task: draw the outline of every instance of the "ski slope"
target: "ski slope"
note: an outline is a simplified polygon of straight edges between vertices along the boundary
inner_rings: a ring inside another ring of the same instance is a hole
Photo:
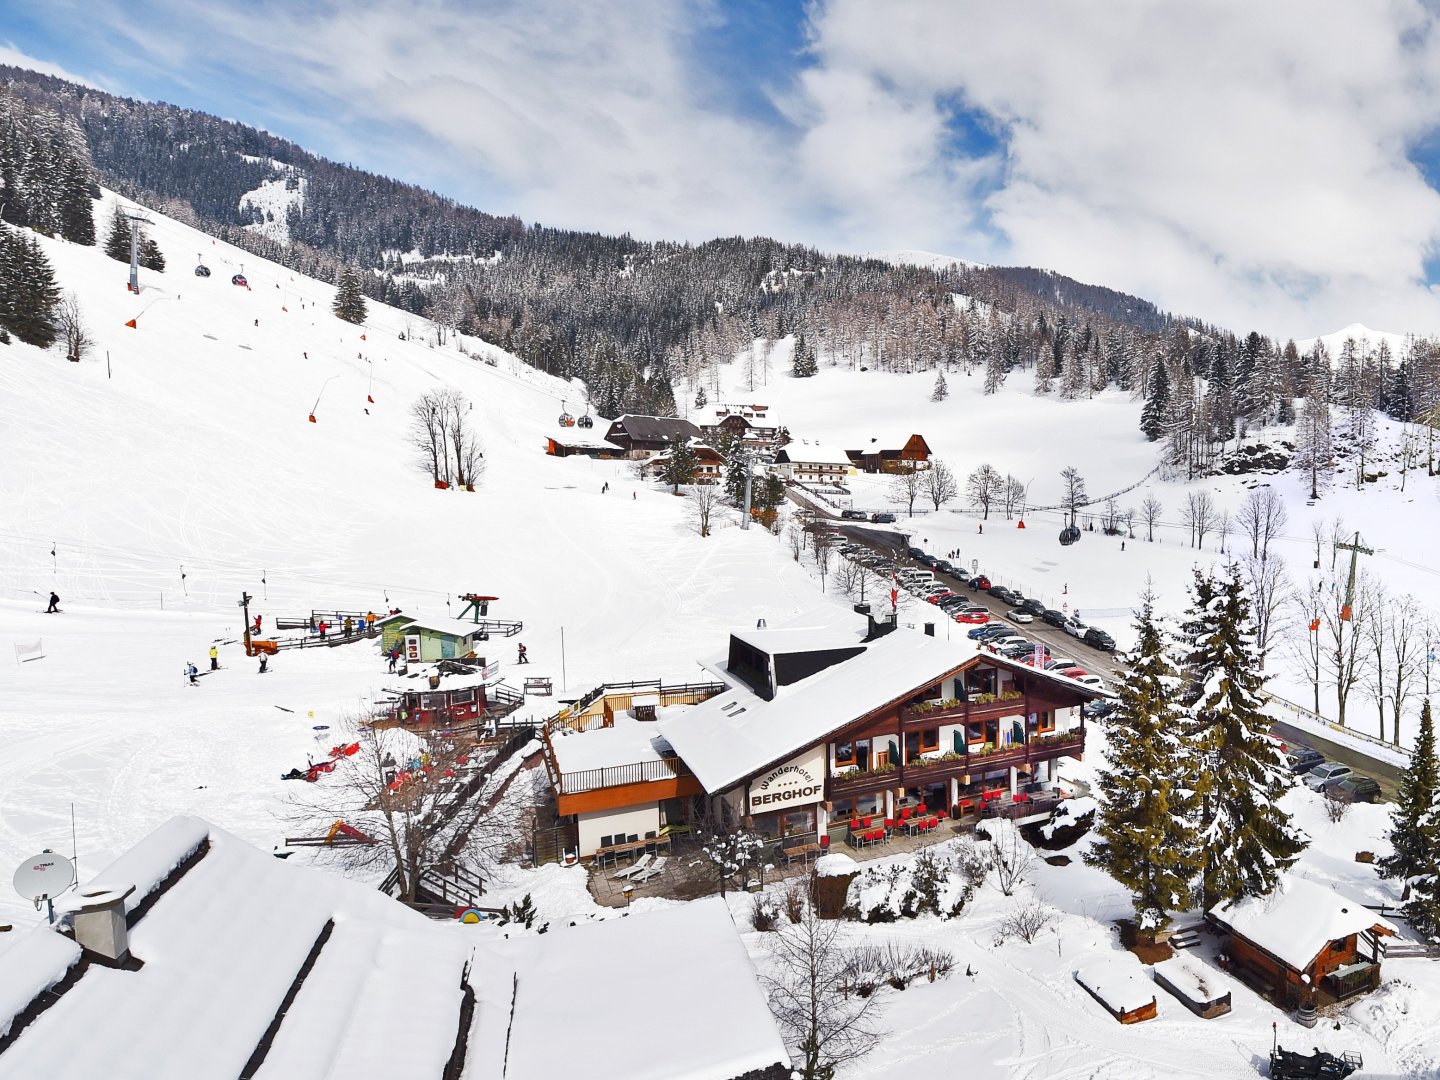
[[[141,295],[126,292],[127,268],[94,249],[41,239],[63,288],[77,293],[97,345],[80,365],[17,343],[0,349],[0,430],[7,432],[0,500],[0,730],[8,781],[0,787],[0,852],[13,863],[47,846],[70,851],[70,803],[83,862],[101,866],[173,812],[206,815],[266,849],[294,828],[281,775],[318,748],[314,728],[374,700],[387,681],[375,646],[282,653],[262,679],[238,646],[242,589],[265,620],[326,608],[458,612],[461,592],[498,595],[490,614],[526,623],[519,639],[496,639],[494,656],[507,674],[519,640],[528,646],[528,674],[552,676],[557,692],[582,691],[607,678],[689,677],[734,624],[784,617],[821,601],[818,585],[765,531],[722,527],[703,541],[686,521],[684,500],[634,481],[625,463],[551,458],[543,450],[565,400],[575,412],[584,393],[475,340],[438,347],[426,321],[374,304],[364,328],[331,316],[332,286],[299,277],[154,213],[149,215],[170,270],[141,273]],[[435,490],[408,446],[408,410],[424,392],[451,385],[469,397],[486,454],[487,472],[476,493]],[[189,660],[202,668],[216,639],[223,669],[191,688],[180,677]],[[45,659],[17,665],[14,645],[44,644]],[[520,714],[542,718],[557,706],[543,697]],[[62,596],[63,615],[42,614],[51,588]],[[20,902],[0,891],[0,916]],[[213,275],[193,275],[196,254]],[[243,269],[249,288],[229,283]]]

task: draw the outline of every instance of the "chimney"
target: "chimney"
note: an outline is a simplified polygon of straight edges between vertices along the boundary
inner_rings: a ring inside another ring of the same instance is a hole
[[[862,642],[867,643],[894,631],[897,627],[896,615],[892,613],[886,615],[882,620],[878,621],[869,611],[869,605],[857,605],[856,609],[865,608],[868,621],[868,631]]]
[[[135,890],[135,885],[108,887],[101,885],[92,885],[78,891],[69,903],[76,942],[98,962],[118,966],[129,960],[128,932],[124,902]]]

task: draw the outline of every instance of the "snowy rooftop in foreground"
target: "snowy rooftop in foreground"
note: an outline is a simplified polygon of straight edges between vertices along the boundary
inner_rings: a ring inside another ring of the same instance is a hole
[[[137,971],[91,965],[0,1052],[0,1079],[233,1080],[265,1050],[256,1078],[440,1079],[458,1043],[466,985],[476,993],[461,1077],[500,1077],[509,1033],[509,1080],[544,1080],[572,1074],[620,1080],[724,1080],[787,1060],[784,1050],[726,906],[710,900],[532,937],[498,940],[484,927],[432,922],[373,889],[328,873],[284,863],[197,819],[176,817],[107,868],[96,880],[136,885],[129,910],[170,876],[172,882],[130,930],[130,953],[144,963]],[[0,965],[0,1033],[76,963],[80,951],[72,940],[41,924],[8,948]],[[704,972],[707,992],[724,1004],[724,1023],[710,1010],[672,1010],[633,1041],[644,1053],[616,1053],[615,1032],[635,1030],[636,1011],[655,972]],[[266,1049],[264,1040],[289,990],[298,986]],[[171,873],[198,845],[203,854],[177,875]]]
[[[1342,896],[1330,889],[1294,875],[1284,875],[1273,893],[1267,897],[1249,897],[1212,908],[1210,914],[1237,933],[1297,970],[1307,969],[1328,942],[1379,927],[1393,934],[1397,928],[1358,902]]]

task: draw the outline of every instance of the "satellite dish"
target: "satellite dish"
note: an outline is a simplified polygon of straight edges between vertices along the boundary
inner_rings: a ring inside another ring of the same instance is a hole
[[[52,898],[61,894],[75,882],[76,878],[73,862],[63,856],[47,851],[24,861],[16,870],[13,879],[14,888],[20,896],[38,903],[41,899]]]

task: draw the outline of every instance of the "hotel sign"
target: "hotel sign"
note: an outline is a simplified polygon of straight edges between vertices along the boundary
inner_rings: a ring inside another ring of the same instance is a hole
[[[793,806],[821,801],[824,797],[823,754],[816,754],[805,759],[791,761],[763,775],[749,786],[749,810],[753,815],[786,809]]]

